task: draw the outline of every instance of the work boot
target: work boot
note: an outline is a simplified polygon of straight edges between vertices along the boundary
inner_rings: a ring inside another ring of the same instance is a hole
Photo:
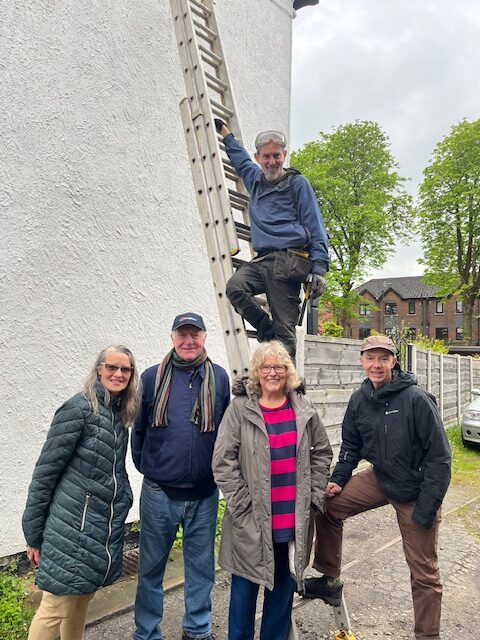
[[[340,579],[324,575],[319,578],[316,577],[306,578],[304,582],[304,592],[300,594],[307,599],[313,599],[318,598],[320,599],[329,605],[334,607],[341,606],[343,583]]]
[[[184,631],[183,630],[182,636],[182,640],[197,640],[195,637],[189,635]],[[198,640],[211,640],[215,640],[215,636],[212,634],[208,635],[201,638],[198,638]]]

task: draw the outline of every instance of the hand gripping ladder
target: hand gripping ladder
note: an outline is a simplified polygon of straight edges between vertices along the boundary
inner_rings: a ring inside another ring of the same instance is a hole
[[[198,206],[200,212],[230,369],[233,375],[245,373],[248,367],[250,351],[247,332],[240,317],[235,311],[225,295],[226,283],[233,272],[233,268],[252,257],[253,251],[250,242],[250,230],[248,216],[248,193],[227,157],[213,122],[214,117],[222,118],[231,130],[239,134],[239,125],[214,12],[212,0],[170,0],[180,58],[187,95],[180,103],[180,108]]]

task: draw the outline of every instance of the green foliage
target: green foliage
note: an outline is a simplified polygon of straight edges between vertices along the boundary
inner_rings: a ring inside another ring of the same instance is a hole
[[[221,532],[221,528],[224,515],[226,507],[225,499],[219,499],[217,520],[216,527],[216,540],[219,540]],[[173,548],[181,548],[183,543],[183,531],[182,526],[178,528],[175,540],[173,544]]]
[[[327,289],[322,301],[333,305],[338,322],[350,333],[350,318],[355,315],[361,298],[353,289],[354,283],[359,281],[369,272],[382,266],[393,251],[397,239],[408,238],[412,219],[411,197],[404,191],[404,180],[397,172],[397,166],[392,155],[388,139],[377,123],[366,121],[356,121],[339,127],[331,133],[320,133],[319,139],[308,143],[300,150],[292,154],[291,164],[305,175],[312,185],[320,204],[328,233],[331,250],[331,267],[327,277]]]
[[[135,534],[140,532],[140,525],[139,521],[134,521],[130,524],[129,531],[130,529],[130,533]]]
[[[338,337],[342,336],[343,332],[343,327],[342,327],[333,321],[325,320],[321,325],[322,330],[321,335],[328,337]]]
[[[418,206],[419,230],[422,240],[424,257],[421,261],[426,267],[425,279],[430,284],[438,287],[440,297],[454,295],[464,303],[464,334],[467,341],[472,337],[473,304],[480,291],[480,120],[469,122],[464,120],[452,127],[450,133],[435,146],[430,165],[424,170],[424,179],[419,189],[419,202]]]
[[[449,351],[443,340],[430,338],[419,333],[417,337],[413,342],[416,347],[429,350],[440,353],[448,354]]]
[[[25,640],[27,636],[30,623],[34,613],[32,609],[25,604],[25,599],[27,592],[27,587],[31,583],[32,579],[21,578],[15,575],[15,565],[11,565],[7,571],[0,573],[0,637],[3,640]]]

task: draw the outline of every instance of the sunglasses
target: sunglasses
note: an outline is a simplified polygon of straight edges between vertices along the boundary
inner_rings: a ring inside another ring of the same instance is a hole
[[[130,375],[133,373],[134,369],[133,367],[121,366],[119,366],[103,362],[101,364],[104,366],[107,372],[112,374],[116,372],[118,370],[120,370],[123,375]]]
[[[262,146],[271,142],[281,145],[285,149],[287,145],[286,135],[283,132],[275,130],[268,130],[258,134],[255,140],[255,146],[257,150]]]

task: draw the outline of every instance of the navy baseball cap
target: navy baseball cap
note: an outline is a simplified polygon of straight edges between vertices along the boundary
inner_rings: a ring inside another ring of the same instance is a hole
[[[192,312],[188,312],[183,314],[182,314],[175,317],[172,327],[172,332],[180,328],[180,327],[188,325],[193,326],[201,330],[206,331],[205,325],[202,317],[199,315]]]

